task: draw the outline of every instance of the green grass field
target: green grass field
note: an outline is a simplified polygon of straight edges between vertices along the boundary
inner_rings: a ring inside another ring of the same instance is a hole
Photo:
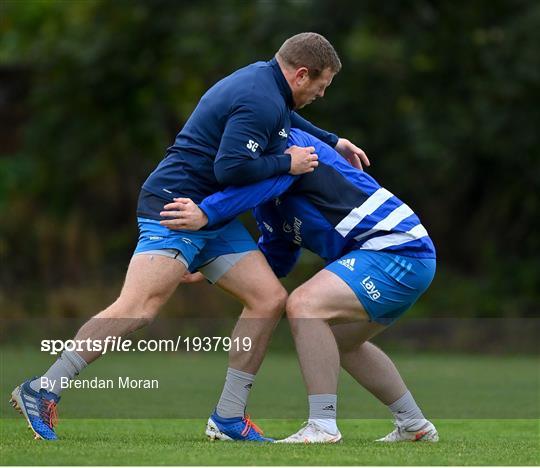
[[[0,462],[4,465],[85,465],[89,464],[140,465],[403,465],[540,465],[540,438],[539,361],[537,356],[495,356],[408,354],[392,355],[427,416],[437,424],[441,437],[439,444],[417,444],[379,445],[372,441],[392,430],[390,414],[381,404],[346,375],[341,377],[338,416],[344,442],[335,446],[287,446],[208,442],[203,435],[205,421],[219,395],[226,366],[226,355],[222,353],[200,354],[117,354],[104,357],[84,372],[83,378],[125,375],[160,379],[160,390],[73,390],[64,392],[60,407],[59,441],[54,443],[33,440],[21,417],[11,409],[7,401],[13,386],[29,376],[37,374],[51,362],[51,357],[40,353],[11,348],[0,352],[1,441]],[[295,356],[270,352],[259,375],[250,400],[249,411],[270,437],[283,437],[297,430],[307,414],[306,397]]]
[[[436,421],[443,439],[437,444],[412,444],[378,445],[372,440],[391,429],[389,421],[375,420],[345,420],[340,423],[345,442],[331,446],[292,446],[210,442],[203,438],[204,420],[82,420],[64,420],[61,429],[63,440],[53,443],[32,440],[21,420],[2,420],[2,464],[33,465],[81,465],[94,464],[117,465],[447,465],[536,465],[540,462],[538,442],[538,422],[529,420],[492,421],[450,420]],[[261,420],[267,433],[280,437],[295,431],[301,421],[275,420]]]

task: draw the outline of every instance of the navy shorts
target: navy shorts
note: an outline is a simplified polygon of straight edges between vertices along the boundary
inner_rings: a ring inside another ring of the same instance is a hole
[[[389,325],[397,319],[411,307],[429,286],[434,276],[436,267],[436,260],[401,256],[392,253],[366,250],[356,250],[350,252],[339,259],[327,265],[326,269],[337,275],[351,288],[358,298],[372,321],[385,325]]]

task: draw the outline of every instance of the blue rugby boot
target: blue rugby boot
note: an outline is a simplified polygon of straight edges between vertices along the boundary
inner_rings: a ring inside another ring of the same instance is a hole
[[[205,433],[212,440],[235,441],[270,442],[274,442],[274,439],[263,437],[263,431],[255,424],[251,420],[249,416],[229,418],[222,418],[214,411],[208,420]]]
[[[34,439],[57,440],[58,438],[54,430],[57,420],[57,414],[56,407],[60,397],[42,388],[38,393],[30,387],[30,382],[35,379],[30,379],[14,389],[11,395],[10,404],[24,416],[28,423],[29,427],[34,433]]]

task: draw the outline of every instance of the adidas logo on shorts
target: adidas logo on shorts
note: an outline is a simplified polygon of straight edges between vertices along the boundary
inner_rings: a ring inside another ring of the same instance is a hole
[[[338,263],[344,266],[351,271],[354,271],[355,260],[357,260],[354,258],[350,258],[352,259],[343,259],[338,261]]]

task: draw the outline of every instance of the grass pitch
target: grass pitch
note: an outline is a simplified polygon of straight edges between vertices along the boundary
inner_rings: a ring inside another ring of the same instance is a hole
[[[373,420],[342,420],[339,424],[344,437],[344,443],[321,446],[292,446],[222,442],[208,442],[203,435],[205,420],[67,420],[62,422],[61,430],[62,440],[52,443],[34,441],[21,420],[3,420],[2,425],[1,463],[5,465],[86,465],[90,464],[105,465],[536,465],[540,464],[538,420],[446,420],[436,421],[442,439],[438,444],[410,443],[382,445],[372,442],[392,429],[389,421]],[[301,421],[275,420],[259,420],[267,434],[282,438],[297,430]]]
[[[332,446],[294,446],[209,442],[204,435],[205,423],[221,391],[227,358],[223,353],[201,354],[114,354],[95,362],[81,377],[113,377],[119,375],[160,379],[160,389],[150,391],[104,390],[65,390],[60,406],[59,442],[34,441],[24,421],[8,404],[9,394],[14,386],[29,376],[38,374],[53,361],[49,355],[13,348],[0,351],[0,463],[6,465],[372,465],[540,465],[540,393],[539,360],[537,356],[483,356],[467,355],[391,354],[424,412],[437,426],[442,440],[437,444],[413,443],[383,445],[372,442],[393,429],[387,409],[346,375],[342,375],[338,399],[338,422],[345,442]],[[295,355],[270,352],[258,377],[250,399],[249,410],[268,436],[280,438],[296,432],[307,415],[306,396]]]

